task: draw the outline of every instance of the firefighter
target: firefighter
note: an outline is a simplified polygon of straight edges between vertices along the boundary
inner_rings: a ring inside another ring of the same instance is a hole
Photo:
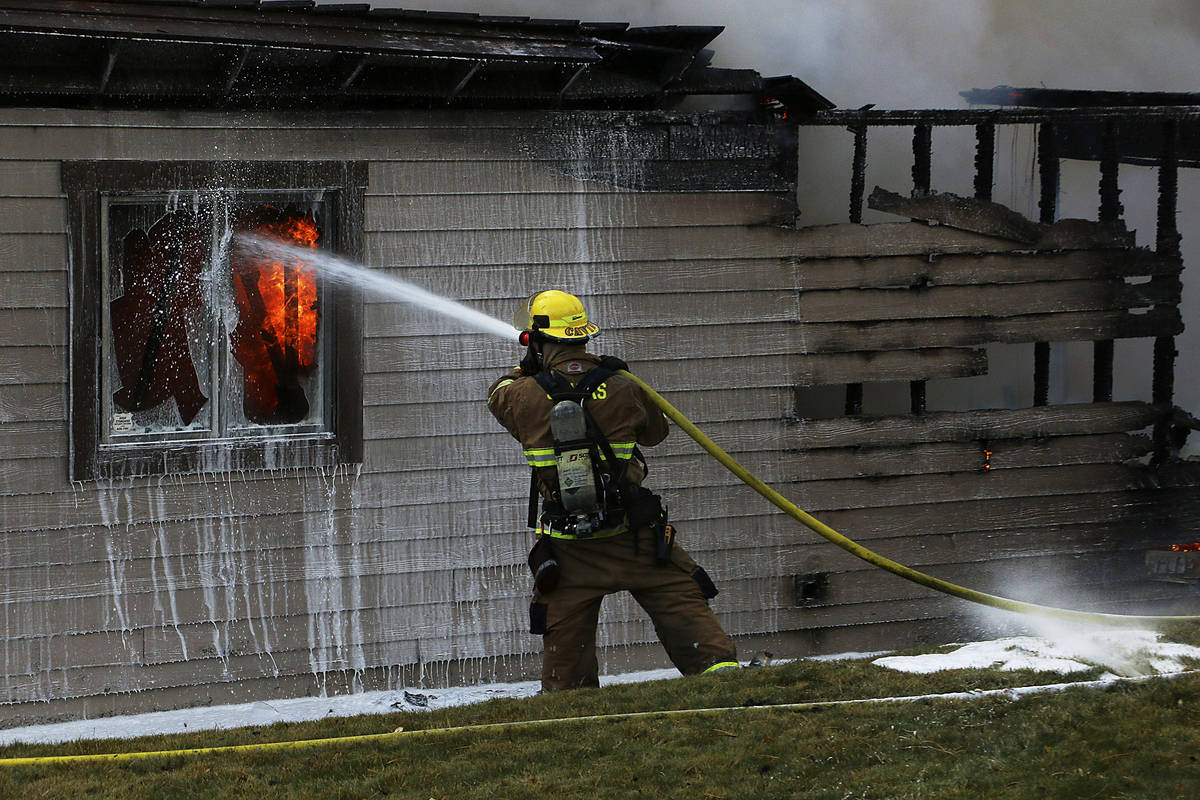
[[[614,373],[628,367],[618,358],[589,354],[585,344],[599,333],[578,297],[551,289],[534,295],[522,306],[514,323],[528,349],[520,367],[497,380],[489,389],[488,406],[494,417],[520,442],[531,469],[529,524],[538,535],[528,560],[535,579],[530,612],[530,631],[543,636],[542,688],[546,691],[599,685],[595,633],[603,597],[627,590],[649,615],[671,661],[684,675],[737,668],[735,649],[707,603],[718,592],[709,577],[677,543],[660,498],[641,485],[647,471],[638,446],[658,445],[668,434],[668,420],[636,383]]]

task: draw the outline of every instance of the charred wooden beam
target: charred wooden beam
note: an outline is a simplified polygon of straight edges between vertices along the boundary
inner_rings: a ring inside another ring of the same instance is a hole
[[[1114,338],[1095,341],[1093,347],[1093,402],[1108,402],[1112,400],[1113,384]]]
[[[1200,93],[1180,92],[1141,92],[1113,90],[1080,90],[1032,87],[997,86],[990,89],[973,89],[959,93],[969,103],[978,104],[1043,108],[1120,107],[1127,106],[1200,106]]]
[[[1158,187],[1156,241],[1156,250],[1160,255],[1175,256],[1180,255],[1180,244],[1181,238],[1177,225],[1178,171],[1177,153],[1178,133],[1178,124],[1173,120],[1165,120],[1162,124],[1162,137],[1163,145],[1158,173]]]
[[[1120,193],[1118,176],[1119,170],[1119,155],[1118,144],[1119,134],[1118,121],[1106,120],[1103,124],[1103,138],[1099,189],[1100,199],[1098,216],[1101,223],[1123,228],[1122,217],[1123,210],[1119,198]],[[1097,402],[1111,401],[1113,386],[1114,339],[1102,339],[1093,344],[1093,399]]]
[[[915,415],[920,415],[926,413],[926,380],[910,381],[910,401],[911,413]]]
[[[1034,383],[1033,406],[1044,406],[1048,404],[1048,399],[1050,372],[1050,343],[1046,341],[1039,341],[1034,343]]]
[[[1156,251],[1161,255],[1174,258],[1180,255],[1180,236],[1177,225],[1178,168],[1176,147],[1178,127],[1174,120],[1163,121],[1163,146],[1158,175],[1158,193],[1156,239]],[[1176,350],[1174,337],[1160,337],[1155,340],[1153,361],[1152,398],[1154,403],[1163,407],[1173,404]],[[1166,421],[1157,423],[1154,430],[1155,452],[1153,462],[1162,463],[1172,456],[1171,427]]]
[[[995,125],[991,123],[976,124],[976,150],[974,162],[975,167],[974,190],[974,195],[977,200],[988,201],[992,200],[994,181],[995,144]]]
[[[865,190],[865,178],[867,135],[867,129],[865,125],[859,124],[850,128],[854,135],[849,214],[850,223],[861,224],[863,216],[863,198]]]
[[[914,128],[912,145],[914,158],[912,170],[913,187],[912,194],[913,198],[929,195],[931,187],[931,169],[932,125],[925,123],[918,123]]]
[[[1030,244],[1037,242],[1044,234],[1047,228],[1002,205],[985,200],[961,197],[950,193],[916,194],[908,198],[875,186],[868,200],[868,205],[872,209],[949,226],[955,228]]]
[[[975,109],[913,109],[897,110],[863,109],[848,110],[836,109],[819,112],[804,120],[804,124],[846,126],[861,123],[871,126],[909,126],[921,123],[939,126],[961,126],[987,123],[1000,124],[1037,124],[1045,121],[1058,122],[1101,122],[1108,119],[1137,120],[1152,116],[1162,119],[1168,119],[1200,121],[1200,106],[1172,107],[1168,106],[1144,107],[1051,108]]]
[[[1053,224],[1057,215],[1057,199],[1059,188],[1060,169],[1054,134],[1054,123],[1046,122],[1041,124],[1038,131],[1037,160],[1040,190],[1039,199],[1039,220],[1044,224]]]
[[[1102,153],[1100,163],[1100,183],[1099,187],[1100,201],[1098,216],[1100,222],[1119,225],[1123,211],[1119,198],[1120,194],[1119,183],[1119,152],[1118,148],[1119,126],[1117,120],[1106,120],[1104,126]]]
[[[855,382],[846,384],[845,409],[845,414],[848,416],[860,415],[863,410],[863,394],[864,388],[862,382]]]
[[[1057,198],[1060,174],[1058,156],[1055,148],[1054,123],[1044,121],[1039,128],[1037,160],[1040,182],[1039,212],[1040,222],[1048,226],[1054,222],[1057,214]],[[1050,372],[1050,342],[1040,341],[1034,345],[1034,387],[1033,402],[1034,406],[1047,406]]]

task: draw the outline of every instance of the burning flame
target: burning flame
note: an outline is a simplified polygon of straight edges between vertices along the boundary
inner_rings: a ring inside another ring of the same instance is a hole
[[[309,404],[298,381],[316,366],[319,305],[315,271],[301,262],[241,255],[233,264],[235,298],[239,313],[239,323],[232,336],[233,354],[244,369],[244,410],[250,420],[265,424],[296,423],[308,415]],[[296,247],[317,248],[321,233],[311,212],[305,215],[293,210],[281,211],[271,206],[263,206],[249,213],[234,229],[265,238],[274,238]]]
[[[1195,552],[1200,551],[1200,542],[1195,542],[1191,543],[1179,544],[1170,545],[1161,549],[1178,552]]]

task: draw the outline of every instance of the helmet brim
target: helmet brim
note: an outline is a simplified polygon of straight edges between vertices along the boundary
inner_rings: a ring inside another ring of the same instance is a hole
[[[595,337],[600,333],[599,325],[588,322],[580,326],[572,327],[561,327],[541,328],[537,330],[538,334],[550,340],[562,342],[583,343]]]

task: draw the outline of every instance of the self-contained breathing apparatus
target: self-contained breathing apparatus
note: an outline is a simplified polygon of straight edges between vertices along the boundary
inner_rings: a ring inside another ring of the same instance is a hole
[[[675,535],[659,496],[626,477],[627,461],[617,458],[610,444],[587,410],[587,402],[598,388],[616,373],[599,365],[591,370],[574,386],[559,373],[547,370],[534,375],[553,403],[550,424],[554,444],[558,489],[554,498],[541,501],[541,514],[537,511],[541,494],[538,490],[535,471],[531,476],[529,525],[570,538],[589,538],[602,529],[612,529],[622,525],[631,530],[650,528],[654,534],[656,560],[664,565],[668,560]],[[636,446],[632,453],[646,473],[648,467]]]

